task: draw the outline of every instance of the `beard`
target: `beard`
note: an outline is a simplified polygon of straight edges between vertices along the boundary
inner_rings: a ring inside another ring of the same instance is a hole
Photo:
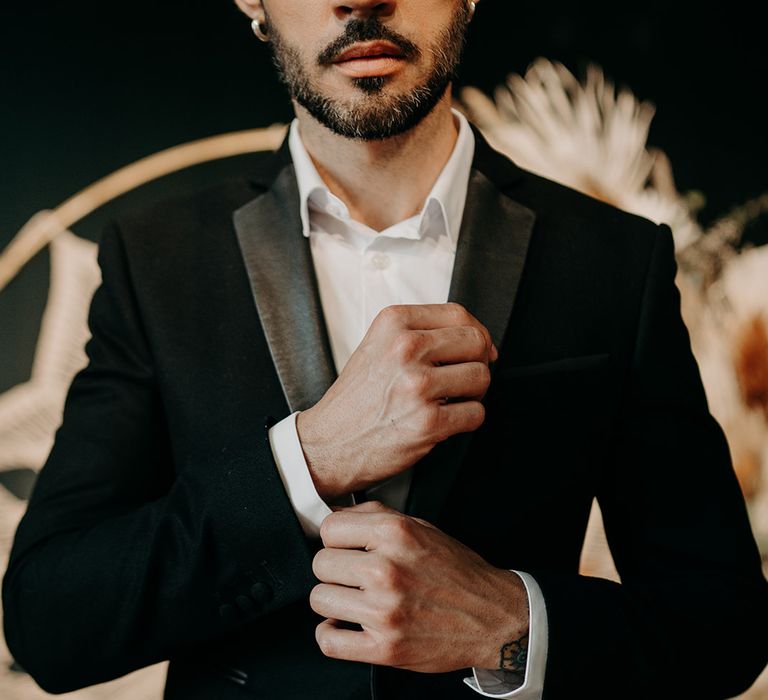
[[[467,26],[471,17],[467,3],[461,2],[449,25],[442,31],[436,42],[427,49],[433,60],[433,64],[422,82],[405,93],[395,94],[386,91],[388,76],[357,77],[351,81],[361,94],[359,98],[345,101],[325,95],[312,79],[301,58],[301,53],[269,24],[272,56],[279,77],[291,96],[325,127],[342,137],[365,141],[384,140],[404,133],[416,126],[433,110],[454,78],[463,50]],[[413,42],[382,24],[377,14],[364,19],[354,19],[347,22],[343,34],[326,47],[317,57],[316,64],[321,67],[332,65],[334,58],[352,44],[363,41],[382,40],[392,42],[402,53],[402,58],[407,61],[419,58],[424,54]]]

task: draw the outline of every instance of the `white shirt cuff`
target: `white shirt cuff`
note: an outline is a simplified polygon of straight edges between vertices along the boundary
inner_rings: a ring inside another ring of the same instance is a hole
[[[303,530],[308,537],[319,537],[322,520],[332,512],[329,506],[317,493],[306,462],[296,427],[296,418],[298,410],[271,427],[268,433],[274,460],[288,496]],[[342,503],[352,504],[352,500],[348,497],[338,500]]]
[[[522,580],[527,592],[529,606],[529,643],[525,674],[523,682],[509,680],[509,675],[500,669],[485,669],[473,668],[473,677],[464,677],[464,682],[481,695],[497,698],[516,698],[516,700],[541,700],[543,690],[548,644],[548,626],[545,603],[540,587],[532,576],[524,572],[514,571]]]

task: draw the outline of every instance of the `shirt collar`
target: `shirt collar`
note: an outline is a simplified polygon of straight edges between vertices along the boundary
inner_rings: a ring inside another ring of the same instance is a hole
[[[419,231],[423,230],[426,217],[438,217],[455,251],[465,204],[470,171],[474,155],[475,139],[467,119],[456,109],[451,110],[459,125],[458,135],[453,151],[426,198],[419,216]],[[300,197],[300,213],[304,237],[310,234],[310,199],[324,205],[330,202],[335,204],[339,215],[348,217],[348,210],[341,200],[331,193],[319,174],[301,139],[298,120],[294,118],[289,129],[289,147],[295,171]]]

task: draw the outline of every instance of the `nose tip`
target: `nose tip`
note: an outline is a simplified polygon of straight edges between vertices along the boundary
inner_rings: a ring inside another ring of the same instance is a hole
[[[374,15],[381,17],[387,17],[393,14],[396,3],[391,0],[387,1],[375,0],[347,0],[344,2],[338,3],[335,9],[336,16],[340,19],[347,19],[351,18],[360,19],[364,19]]]

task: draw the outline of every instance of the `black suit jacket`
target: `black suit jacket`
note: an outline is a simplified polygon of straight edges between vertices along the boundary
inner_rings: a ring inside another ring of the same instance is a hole
[[[297,187],[286,143],[277,153],[265,155],[252,179],[227,182],[126,218],[105,230],[98,255],[104,278],[90,309],[89,364],[73,381],[56,441],[19,527],[2,589],[9,650],[44,689],[57,693],[100,682],[170,658],[166,698],[301,698],[477,698],[460,679],[468,673],[424,674],[325,658],[313,636],[320,619],[307,604],[315,579],[310,562],[320,543],[305,537],[275,468],[267,436],[267,423],[317,402],[335,377],[307,240],[301,235]],[[546,601],[549,635],[544,697],[726,697],[748,687],[767,661],[768,595],[723,431],[711,415],[680,312],[671,231],[526,171],[490,148],[476,131],[477,145],[450,292],[488,327],[500,351],[486,399],[486,421],[476,432],[452,436],[416,465],[406,512],[428,519],[499,567],[528,571],[537,579]],[[578,575],[580,549],[593,496],[598,498],[622,584]]]

